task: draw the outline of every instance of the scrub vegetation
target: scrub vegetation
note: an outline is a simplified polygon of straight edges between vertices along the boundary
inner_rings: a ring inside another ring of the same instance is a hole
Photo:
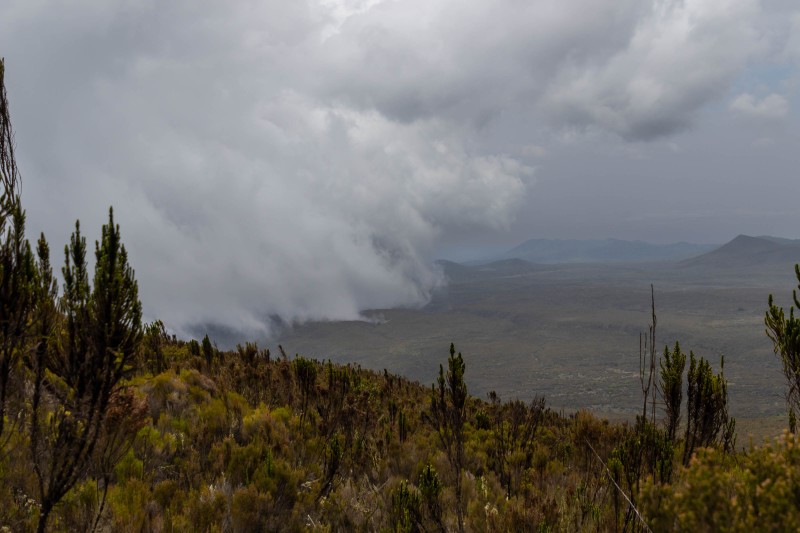
[[[5,90],[0,108],[0,168],[4,190],[0,199],[0,530],[5,531],[432,531],[526,531],[775,530],[800,520],[800,442],[788,431],[773,443],[737,449],[722,360],[717,371],[707,359],[683,352],[679,344],[656,351],[656,313],[639,349],[643,412],[632,423],[611,423],[582,410],[568,415],[549,409],[541,396],[528,403],[490,393],[485,400],[469,395],[469,360],[451,344],[431,387],[395,375],[288,354],[280,345],[278,355],[251,342],[222,352],[209,337],[187,341],[172,337],[161,322],[143,324],[136,279],[111,210],[96,242],[93,273],[87,260],[87,242],[78,223],[65,251],[60,277],[54,274],[48,241],[42,235],[33,246],[27,239]],[[798,406],[797,319],[770,301],[765,323],[788,380],[789,424],[794,431]]]

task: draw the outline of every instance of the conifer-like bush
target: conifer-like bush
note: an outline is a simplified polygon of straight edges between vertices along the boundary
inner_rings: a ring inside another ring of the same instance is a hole
[[[714,374],[708,361],[701,357],[698,359],[690,350],[690,365],[687,377],[687,417],[683,461],[686,466],[696,449],[719,444],[726,451],[732,451],[735,444],[735,420],[728,415],[728,407],[727,382],[721,370],[719,374]],[[721,362],[721,367],[724,367],[724,357]]]
[[[464,464],[464,428],[466,421],[466,410],[468,397],[466,384],[464,380],[465,364],[461,353],[456,354],[454,344],[451,342],[448,363],[448,370],[446,374],[440,364],[437,386],[432,386],[430,408],[425,417],[437,433],[441,445],[446,454],[455,476],[455,488],[457,520],[459,531],[464,531],[464,515],[462,495],[462,483],[461,476]]]
[[[660,388],[663,399],[666,416],[666,431],[668,439],[674,443],[677,437],[677,432],[681,417],[681,409],[683,398],[683,377],[686,360],[686,356],[681,350],[677,341],[672,352],[665,346],[663,358],[660,363]]]
[[[64,289],[57,305],[60,312],[59,327],[45,333],[41,341],[42,357],[37,359],[30,443],[35,472],[37,477],[41,504],[38,531],[44,532],[51,510],[86,474],[100,437],[109,430],[106,425],[109,408],[120,392],[120,381],[132,374],[142,338],[141,304],[138,298],[138,287],[111,210],[108,224],[103,226],[101,239],[95,246],[95,273],[90,286],[86,253],[86,242],[77,223],[69,245],[65,248]]]
[[[788,385],[786,400],[789,412],[790,429],[793,433],[797,433],[796,418],[800,411],[800,317],[794,317],[795,306],[800,309],[797,290],[794,290],[792,294],[794,305],[789,308],[788,317],[782,307],[775,305],[772,294],[769,294],[768,307],[765,318],[766,332],[773,343],[775,353],[781,358],[782,369]],[[800,264],[795,264],[795,273],[800,284]]]

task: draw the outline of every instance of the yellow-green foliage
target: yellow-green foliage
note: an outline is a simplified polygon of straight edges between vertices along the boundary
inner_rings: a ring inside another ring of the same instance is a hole
[[[654,531],[786,531],[800,523],[800,438],[786,432],[774,442],[733,456],[727,455],[717,449],[702,449],[693,458],[688,467],[681,468],[674,483],[659,485],[650,482],[643,490],[644,512]]]
[[[304,359],[300,376],[292,360],[267,359],[265,350],[255,357],[247,351],[220,353],[209,365],[180,341],[165,340],[162,347],[168,369],[153,376],[146,367],[126,384],[146,406],[144,426],[135,426],[137,433],[108,476],[108,492],[99,471],[91,471],[54,510],[49,526],[52,531],[85,531],[96,522],[100,531],[302,531],[315,528],[324,531],[432,531],[457,529],[455,474],[436,432],[424,416],[430,408],[431,389],[392,375]],[[471,396],[467,402],[464,429],[464,467],[460,477],[466,531],[598,531],[631,528],[627,508],[595,453],[614,470],[620,448],[637,436],[637,427],[609,423],[583,411],[567,416],[518,403],[486,402]],[[795,474],[800,471],[797,443],[790,438],[731,458],[718,451],[702,451],[688,469],[677,470],[671,486],[648,481],[640,494],[632,494],[655,531],[679,525],[682,530],[756,529],[798,518],[792,495],[800,492]],[[31,474],[28,443],[23,431],[10,437],[0,457],[0,524],[19,532],[36,529],[35,477]],[[536,415],[530,439],[520,433]]]

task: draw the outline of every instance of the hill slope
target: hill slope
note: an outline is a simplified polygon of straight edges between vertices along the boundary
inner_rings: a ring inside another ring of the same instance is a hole
[[[785,270],[790,266],[800,262],[800,241],[767,237],[754,237],[743,235],[739,235],[728,243],[708,253],[681,262],[680,266],[694,268],[708,268],[726,270],[745,270],[762,269],[769,270],[776,268]]]

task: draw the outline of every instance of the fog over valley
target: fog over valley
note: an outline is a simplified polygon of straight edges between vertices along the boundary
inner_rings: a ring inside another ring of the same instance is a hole
[[[0,49],[6,58],[23,188],[31,235],[43,230],[52,242],[66,242],[68,228],[79,217],[88,229],[100,226],[109,205],[114,205],[140,281],[146,317],[159,318],[184,337],[207,324],[237,329],[252,337],[269,338],[274,319],[291,324],[316,319],[355,319],[366,309],[424,305],[445,281],[434,259],[482,259],[483,250],[505,251],[531,238],[641,240],[654,243],[725,243],[740,233],[795,238],[798,158],[796,100],[799,20],[794,2],[745,0],[635,1],[592,0],[578,9],[568,1],[498,2],[335,0],[315,2],[113,2],[88,0],[74,5],[5,0],[0,21]]]

